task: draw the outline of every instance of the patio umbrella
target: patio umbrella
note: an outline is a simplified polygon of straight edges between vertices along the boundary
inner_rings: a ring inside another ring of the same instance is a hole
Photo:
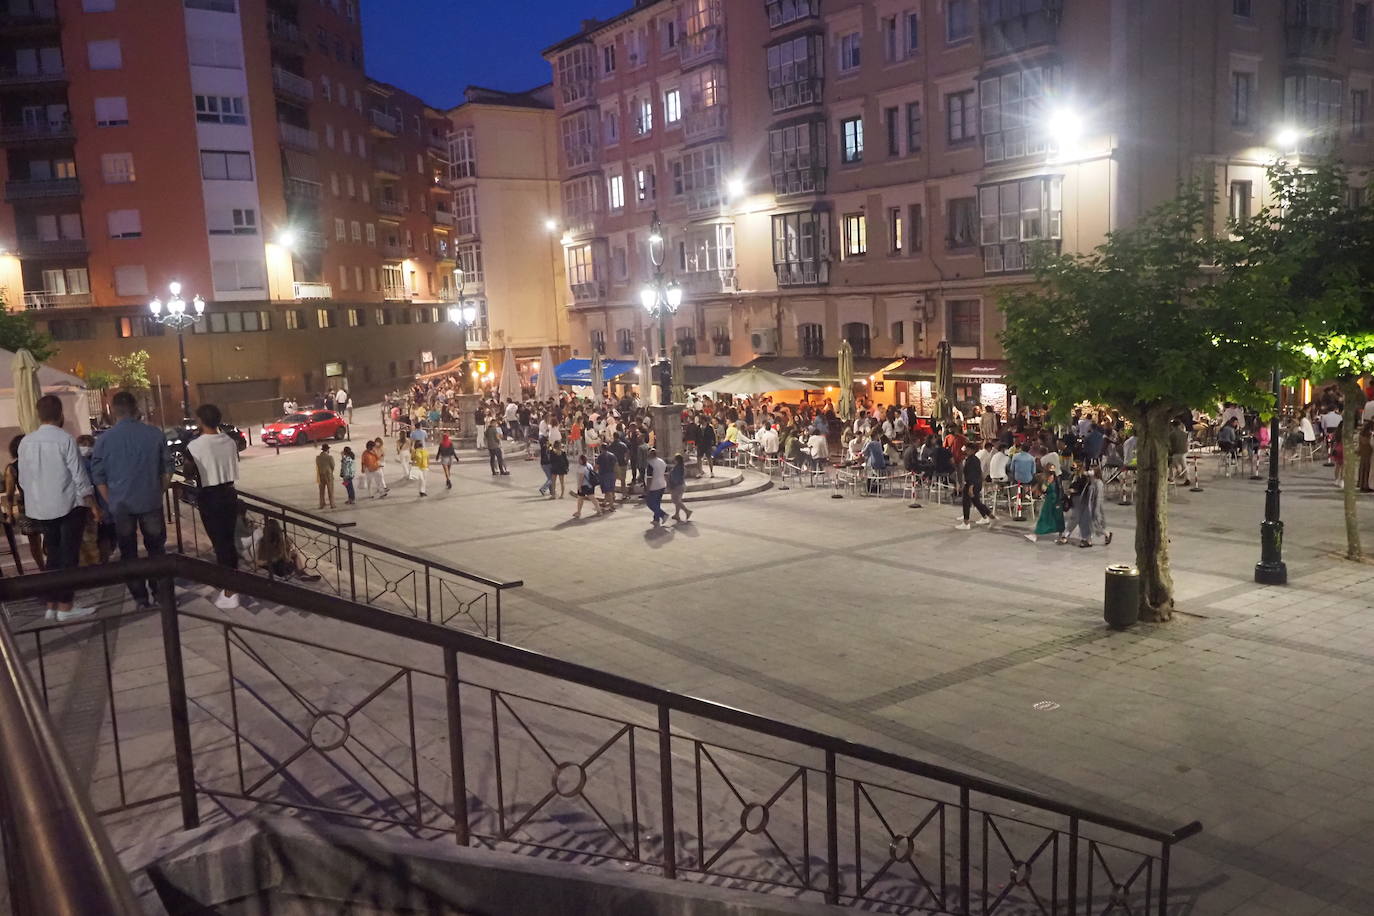
[[[852,347],[848,341],[843,341],[839,346],[837,381],[839,392],[839,398],[837,406],[837,414],[841,420],[847,423],[853,420],[856,412],[856,405],[853,391],[854,377],[854,359]]]
[[[598,351],[593,354],[591,365],[591,386],[593,403],[598,404],[603,402],[604,370],[601,355]]]
[[[953,376],[952,351],[947,341],[941,340],[937,347],[936,364],[936,374],[933,393],[934,404],[933,419],[942,422],[949,417],[953,394]]]
[[[503,354],[501,374],[498,385],[498,394],[502,400],[512,400],[517,401],[521,400],[522,393],[516,370],[515,359],[510,347],[506,347]]]
[[[674,345],[672,349],[671,365],[672,395],[672,404],[682,404],[686,403],[685,368],[678,346]]]
[[[640,396],[646,407],[654,403],[652,398],[653,378],[652,364],[647,348],[642,348],[638,366],[638,383]]]
[[[802,390],[819,390],[819,386],[755,367],[746,367],[738,371],[700,387],[696,390],[718,393],[748,395],[759,394],[775,391]]]
[[[556,398],[558,394],[558,387],[553,359],[548,347],[544,346],[541,351],[539,370],[535,391],[536,399],[542,401]]]
[[[39,426],[36,403],[41,394],[38,378],[38,363],[27,349],[21,348],[16,352],[12,367],[14,393],[19,427],[26,434],[34,432]]]

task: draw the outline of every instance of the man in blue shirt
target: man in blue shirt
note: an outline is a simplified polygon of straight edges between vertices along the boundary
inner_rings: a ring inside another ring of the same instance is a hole
[[[165,553],[166,529],[162,499],[171,477],[171,457],[163,431],[140,421],[136,399],[130,392],[119,392],[112,398],[112,412],[116,419],[116,425],[98,437],[91,457],[93,482],[114,515],[116,537],[122,562],[134,559],[138,556],[137,538],[140,531],[148,556]],[[129,582],[130,592],[140,608],[152,607],[150,583],[139,580]]]
[[[1022,448],[1012,457],[1009,463],[1009,470],[1012,480],[1019,484],[1028,485],[1034,481],[1036,462],[1034,457],[1028,449]]]

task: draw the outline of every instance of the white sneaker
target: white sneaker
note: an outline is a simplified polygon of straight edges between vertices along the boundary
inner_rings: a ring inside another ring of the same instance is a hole
[[[66,622],[90,616],[96,613],[96,607],[74,607],[69,610],[63,611],[60,610],[56,611],[56,618],[58,622]]]
[[[990,526],[995,520],[995,516],[986,516],[988,517],[983,517],[977,520],[976,524],[982,526]]]
[[[45,617],[45,622],[56,622],[58,618],[56,609],[50,608],[46,610]]]
[[[955,526],[956,530],[961,530],[966,531],[971,530],[972,526],[966,521],[960,524]]]
[[[241,607],[241,603],[238,595],[226,595],[223,591],[221,594],[214,599],[215,606],[220,609],[235,609]]]

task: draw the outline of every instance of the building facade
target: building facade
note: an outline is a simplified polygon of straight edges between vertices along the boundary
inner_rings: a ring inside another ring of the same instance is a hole
[[[650,274],[644,247],[649,213],[661,213],[670,250],[667,267],[687,291],[670,333],[689,364],[739,364],[760,357],[785,365],[832,360],[842,339],[871,367],[902,356],[927,357],[943,339],[971,366],[964,396],[984,400],[1000,374],[1000,296],[1026,279],[1031,245],[1083,252],[1173,194],[1180,181],[1199,176],[1216,192],[1215,226],[1256,213],[1265,201],[1264,166],[1281,153],[1334,153],[1352,167],[1352,199],[1362,199],[1372,154],[1367,119],[1374,65],[1369,2],[1333,0],[1164,0],[1150,4],[1092,0],[646,0],[545,50],[554,75],[574,351],[627,355],[650,331],[636,294]],[[928,369],[919,366],[886,393],[906,398]]]
[[[446,319],[452,288],[451,192],[447,172],[447,121],[415,98],[366,78],[357,0],[9,0],[0,12],[0,139],[4,147],[6,199],[0,210],[0,276],[9,310],[23,308],[60,342],[59,367],[104,368],[110,355],[146,348],[171,415],[179,398],[175,339],[149,318],[148,301],[175,280],[208,302],[205,320],[185,334],[194,401],[215,400],[241,421],[260,419],[286,394],[299,396],[345,382],[363,395],[391,387],[423,367],[462,353],[463,337]]]
[[[450,176],[454,189],[454,235],[462,308],[471,318],[466,334],[472,372],[499,377],[504,350],[510,347],[522,382],[531,386],[545,345],[556,362],[569,356],[568,287],[565,278],[559,227],[562,218],[552,87],[545,86],[524,92],[506,92],[469,86],[463,103],[448,112]]]

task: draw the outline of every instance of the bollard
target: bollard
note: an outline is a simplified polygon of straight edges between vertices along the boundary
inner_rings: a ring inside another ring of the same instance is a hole
[[[1203,491],[1200,480],[1199,460],[1195,456],[1190,459],[1192,463],[1192,472],[1193,480],[1190,492],[1198,493]]]
[[[1105,569],[1104,606],[1104,620],[1112,629],[1125,629],[1137,622],[1139,615],[1139,599],[1140,585],[1138,568],[1126,565],[1111,565]]]
[[[1015,496],[1013,521],[1019,522],[1023,522],[1027,520],[1025,515],[1024,506],[1024,486],[1018,482]]]

